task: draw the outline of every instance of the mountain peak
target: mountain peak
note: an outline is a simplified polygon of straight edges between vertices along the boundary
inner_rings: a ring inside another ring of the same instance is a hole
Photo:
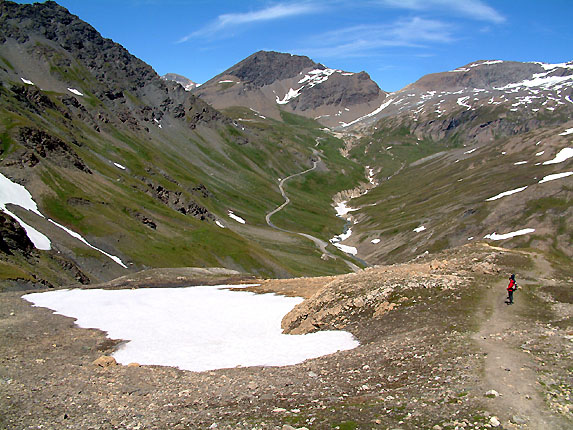
[[[188,78],[184,76],[174,73],[168,73],[162,76],[161,75],[161,79],[167,81],[173,81],[180,84],[186,91],[190,91],[199,86],[199,85]]]
[[[324,69],[325,67],[320,64],[316,63],[307,57],[272,51],[258,51],[235,65],[222,74],[225,75],[232,75],[237,77],[243,82],[251,84],[255,86],[262,86],[270,84],[276,81],[291,78],[296,76],[303,70],[307,68]]]

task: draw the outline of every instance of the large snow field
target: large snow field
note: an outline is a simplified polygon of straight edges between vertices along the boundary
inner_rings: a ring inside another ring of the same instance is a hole
[[[350,333],[342,331],[327,331],[303,335],[282,335],[281,322],[284,315],[304,299],[267,294],[258,294],[242,291],[231,291],[227,288],[241,288],[246,286],[219,285],[182,288],[151,288],[123,290],[62,290],[24,295],[24,299],[36,305],[54,310],[59,314],[75,318],[78,326],[85,328],[97,328],[107,332],[110,338],[129,340],[113,354],[119,363],[126,364],[136,362],[140,364],[174,366],[185,370],[200,371],[241,366],[280,366],[296,364],[308,359],[357,347],[359,344]]]

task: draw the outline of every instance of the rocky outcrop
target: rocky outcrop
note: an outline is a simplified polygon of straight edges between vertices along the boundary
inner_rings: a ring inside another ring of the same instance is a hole
[[[187,196],[181,191],[170,190],[148,178],[141,177],[140,179],[147,185],[145,192],[149,195],[160,201],[171,208],[185,215],[190,215],[203,221],[209,219],[213,221],[217,218],[206,209],[206,208]],[[139,220],[151,228],[155,228],[155,223],[144,217]]]
[[[19,141],[25,149],[23,153],[18,154],[22,161],[22,163],[26,163],[29,167],[33,167],[42,159],[48,160],[58,166],[66,168],[74,168],[89,174],[92,173],[82,160],[72,149],[69,145],[59,138],[39,129],[25,127],[20,129],[19,136]]]
[[[15,252],[28,256],[29,256],[34,249],[34,246],[28,237],[26,231],[21,227],[19,223],[10,216],[2,211],[0,211],[0,253],[11,255]]]
[[[445,290],[454,289],[468,282],[469,277],[463,277],[448,270],[448,263],[444,263],[438,268],[430,262],[370,268],[358,273],[340,276],[326,285],[310,298],[298,305],[282,319],[282,327],[285,333],[294,334],[303,334],[321,330],[340,329],[359,319],[380,318],[385,314],[412,301],[407,291],[421,288]]]
[[[120,82],[132,91],[142,87],[156,76],[152,68],[142,61],[133,56],[120,45],[102,37],[93,27],[71,14],[64,8],[52,1],[27,5],[21,5],[4,0],[0,5],[0,41],[14,39],[23,45],[39,35],[59,45],[88,67],[100,84],[107,86],[111,82]],[[47,45],[38,44],[29,46],[36,54],[51,57],[56,66],[69,66],[70,58],[60,55]]]

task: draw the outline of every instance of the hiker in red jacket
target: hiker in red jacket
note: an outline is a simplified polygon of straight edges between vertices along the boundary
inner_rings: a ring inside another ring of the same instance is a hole
[[[507,304],[513,304],[513,292],[517,289],[517,285],[515,280],[515,276],[513,273],[509,278],[509,284],[507,288],[508,296]]]

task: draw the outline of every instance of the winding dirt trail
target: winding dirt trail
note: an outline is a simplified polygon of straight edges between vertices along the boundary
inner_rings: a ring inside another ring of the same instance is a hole
[[[295,232],[278,227],[271,221],[271,217],[286,207],[290,203],[290,199],[285,192],[283,187],[286,182],[287,181],[295,177],[304,175],[316,169],[321,160],[319,156],[317,161],[313,161],[313,167],[310,168],[301,172],[296,173],[280,180],[279,185],[279,189],[285,201],[279,206],[266,214],[265,219],[269,227],[285,233],[296,234],[311,240],[322,253],[322,254],[334,259],[340,258],[329,252],[326,248],[328,243],[318,238],[306,233]],[[355,272],[361,269],[355,264],[345,259],[342,260]]]
[[[541,395],[536,373],[539,366],[531,355],[524,352],[511,342],[514,335],[518,333],[526,333],[530,322],[521,317],[527,309],[519,289],[514,294],[514,305],[506,304],[508,280],[503,279],[494,285],[488,287],[482,304],[483,320],[481,330],[472,337],[484,356],[483,378],[485,391],[494,390],[500,393],[499,397],[487,399],[491,410],[496,412],[502,422],[511,421],[517,428],[536,429],[567,429],[568,424],[551,412]],[[518,282],[521,290],[523,285]]]

